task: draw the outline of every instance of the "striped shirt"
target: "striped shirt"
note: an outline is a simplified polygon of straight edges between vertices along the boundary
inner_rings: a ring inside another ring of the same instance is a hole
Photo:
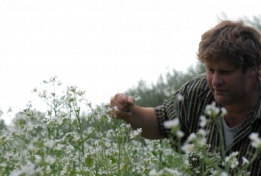
[[[199,123],[201,115],[205,115],[204,113],[206,105],[210,104],[215,101],[207,83],[206,74],[203,74],[196,77],[181,87],[174,95],[170,100],[166,100],[162,105],[155,108],[155,112],[158,120],[159,129],[161,134],[170,139],[171,143],[174,148],[178,148],[177,143],[178,145],[177,138],[171,134],[171,130],[164,127],[164,122],[175,118],[179,118],[180,126],[185,135],[181,140],[181,143],[183,143],[191,133],[197,133],[200,127]],[[252,147],[249,135],[254,132],[260,134],[261,134],[261,119],[260,114],[261,106],[260,99],[256,106],[247,117],[241,125],[237,133],[234,137],[231,142],[225,150],[226,157],[233,152],[240,152],[237,156],[238,161],[242,164],[242,158],[244,157],[249,160],[250,160],[253,155],[257,150],[253,147]],[[224,138],[225,137],[218,132],[218,128],[220,129],[220,125],[218,126],[218,124],[212,120],[206,125],[205,129],[209,132],[207,136],[207,144],[211,145],[210,152],[221,152],[221,148],[220,146],[225,144]],[[247,170],[254,176],[261,175],[261,155],[259,154],[253,163],[249,167]],[[183,95],[183,99],[179,100],[179,95]],[[196,163],[191,163],[196,166]],[[221,118],[218,118],[220,121],[221,123]],[[237,167],[240,168],[240,165]]]

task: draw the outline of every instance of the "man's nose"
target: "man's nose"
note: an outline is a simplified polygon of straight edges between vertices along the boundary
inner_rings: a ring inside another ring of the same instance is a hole
[[[216,72],[213,74],[212,85],[216,86],[222,84],[223,81],[221,75],[218,73]]]

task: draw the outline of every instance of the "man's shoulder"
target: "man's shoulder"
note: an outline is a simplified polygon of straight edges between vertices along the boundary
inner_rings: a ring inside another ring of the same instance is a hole
[[[202,73],[202,74],[196,76],[186,83],[181,87],[181,92],[182,90],[184,91],[202,90],[201,91],[209,90],[208,83],[207,85],[207,80],[206,73]]]
[[[206,73],[202,73],[202,74],[196,76],[189,81],[196,81],[205,80],[206,82],[207,75],[206,77]]]

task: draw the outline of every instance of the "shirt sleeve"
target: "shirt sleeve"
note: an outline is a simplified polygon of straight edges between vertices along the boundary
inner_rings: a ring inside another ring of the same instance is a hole
[[[160,133],[165,137],[168,138],[171,136],[171,129],[167,128],[164,126],[164,122],[171,120],[177,117],[176,116],[175,108],[178,100],[177,99],[178,94],[179,96],[179,92],[176,92],[172,98],[168,100],[165,100],[162,105],[155,107],[155,113],[157,117],[158,124]]]

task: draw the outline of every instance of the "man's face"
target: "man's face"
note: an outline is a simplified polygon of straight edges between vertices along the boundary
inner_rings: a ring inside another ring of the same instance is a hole
[[[232,64],[227,62],[223,60],[217,62],[211,61],[207,61],[205,62],[207,77],[208,84],[213,94],[216,101],[224,106],[230,105],[238,103],[243,102],[248,98],[251,93],[251,92],[250,88],[252,83],[250,78],[248,72],[242,73],[242,69],[238,68],[235,68]]]

